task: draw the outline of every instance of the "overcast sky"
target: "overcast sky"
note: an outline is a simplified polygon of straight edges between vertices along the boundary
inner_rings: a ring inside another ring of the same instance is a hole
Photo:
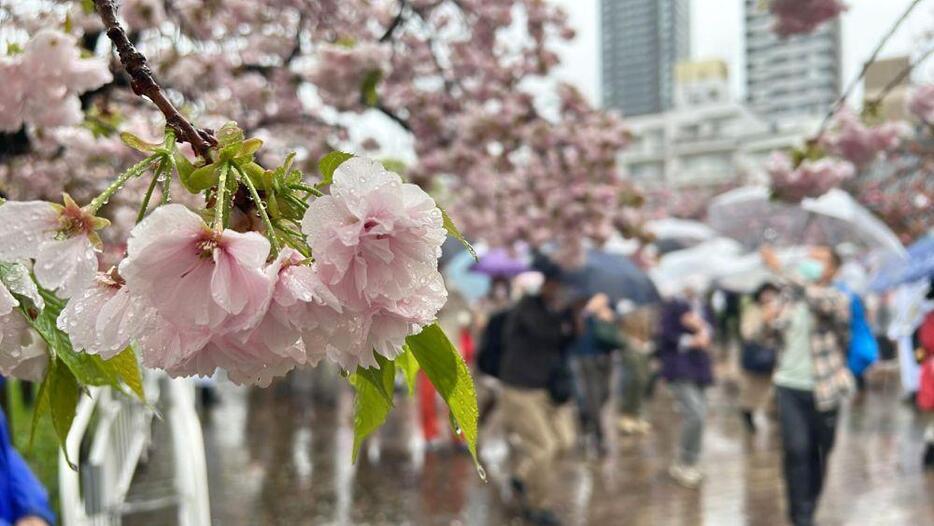
[[[743,33],[742,0],[691,0],[691,56],[695,59],[721,58],[729,63],[733,96],[739,98],[743,93]],[[913,0],[845,0],[850,7],[843,17],[843,65],[844,85],[854,77],[877,43]],[[549,0],[563,6],[570,14],[572,23],[579,34],[574,42],[563,51],[563,63],[559,76],[578,85],[593,101],[599,102],[600,57],[599,40],[599,7],[601,0]],[[934,29],[934,0],[922,0],[882,51],[882,58],[908,54],[922,46]],[[934,79],[934,57],[931,57],[915,77],[927,80]]]

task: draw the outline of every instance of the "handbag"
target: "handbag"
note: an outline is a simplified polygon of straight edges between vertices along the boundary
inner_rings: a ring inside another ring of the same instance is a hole
[[[777,359],[777,353],[773,348],[754,342],[744,342],[742,347],[741,356],[741,365],[744,370],[754,374],[766,375],[771,374],[775,367]]]
[[[550,374],[547,385],[547,390],[552,402],[557,405],[561,405],[571,400],[574,395],[574,383],[571,370],[566,361],[563,359],[555,365]]]

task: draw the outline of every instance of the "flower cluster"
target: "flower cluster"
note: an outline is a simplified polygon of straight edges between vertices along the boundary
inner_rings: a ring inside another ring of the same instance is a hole
[[[16,131],[25,124],[44,128],[80,124],[84,117],[78,95],[101,86],[112,79],[107,63],[99,58],[83,58],[75,39],[71,36],[52,29],[43,29],[34,35],[26,44],[20,53],[9,56],[0,56],[0,76],[4,83],[4,93],[0,100],[0,131]]]
[[[908,111],[922,121],[928,124],[934,123],[934,84],[925,84],[914,89],[909,98],[907,104]]]
[[[3,272],[5,288],[0,289],[0,367],[5,374],[15,373],[24,360],[32,359],[28,311],[14,312],[20,301],[8,291],[31,299],[40,312],[43,305],[27,268],[41,287],[69,300],[57,319],[57,327],[67,335],[74,349],[110,359],[132,344],[138,351],[144,365],[163,369],[173,376],[210,375],[221,367],[235,383],[265,385],[297,366],[316,363],[325,357],[347,370],[378,365],[373,352],[392,359],[402,352],[405,339],[433,321],[447,296],[437,265],[445,235],[441,212],[427,194],[374,161],[351,157],[335,169],[329,194],[311,200],[300,223],[308,244],[296,241],[275,253],[270,237],[276,229],[238,231],[224,225],[222,208],[215,206],[213,227],[191,209],[176,203],[159,206],[131,230],[124,259],[111,270],[99,273],[95,247],[100,246],[96,231],[108,224],[94,215],[100,200],[81,208],[66,196],[64,206],[38,201],[0,204],[0,261],[17,272]],[[240,169],[232,163],[219,170]]]
[[[879,155],[897,148],[901,142],[902,138],[910,133],[907,123],[888,121],[875,126],[866,126],[854,112],[844,107],[835,115],[834,128],[822,136],[821,142],[828,152],[841,157],[851,162],[857,167],[863,167],[876,159]]]
[[[815,160],[805,159],[796,167],[786,154],[779,152],[774,152],[769,160],[767,167],[767,171],[770,178],[773,195],[782,200],[796,202],[806,197],[818,197],[842,182],[853,177],[855,173],[855,168],[850,162],[831,158],[823,158]]]
[[[796,34],[810,33],[825,22],[837,16],[848,8],[841,0],[770,0],[769,5],[769,10],[775,19],[773,29],[779,36],[786,37]]]
[[[355,45],[323,45],[319,51],[316,64],[304,75],[317,87],[319,94],[324,101],[341,110],[351,109],[360,104],[362,93],[362,87],[368,75],[377,75],[381,77],[385,74],[389,64],[390,48],[374,42],[363,42]]]

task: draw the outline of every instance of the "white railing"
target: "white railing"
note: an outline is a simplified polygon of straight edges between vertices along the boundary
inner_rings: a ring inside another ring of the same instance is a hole
[[[210,523],[210,516],[205,461],[200,422],[195,411],[193,386],[190,381],[169,379],[160,375],[150,374],[145,378],[148,406],[108,388],[92,388],[89,395],[81,399],[65,446],[70,460],[80,465],[77,471],[68,466],[64,452],[60,453],[59,480],[63,526],[120,525],[124,514],[130,510],[127,499],[136,469],[151,445],[154,407],[162,408],[172,443],[161,446],[172,448],[172,491],[167,495],[153,496],[150,502],[134,506],[152,509],[173,506],[177,508],[177,523],[181,526],[202,526]]]

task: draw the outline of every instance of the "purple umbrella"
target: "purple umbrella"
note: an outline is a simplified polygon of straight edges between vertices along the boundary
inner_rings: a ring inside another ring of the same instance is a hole
[[[480,257],[478,262],[471,265],[470,271],[485,274],[491,277],[503,277],[510,278],[530,269],[528,262],[522,255],[513,256],[504,248],[495,248]]]

